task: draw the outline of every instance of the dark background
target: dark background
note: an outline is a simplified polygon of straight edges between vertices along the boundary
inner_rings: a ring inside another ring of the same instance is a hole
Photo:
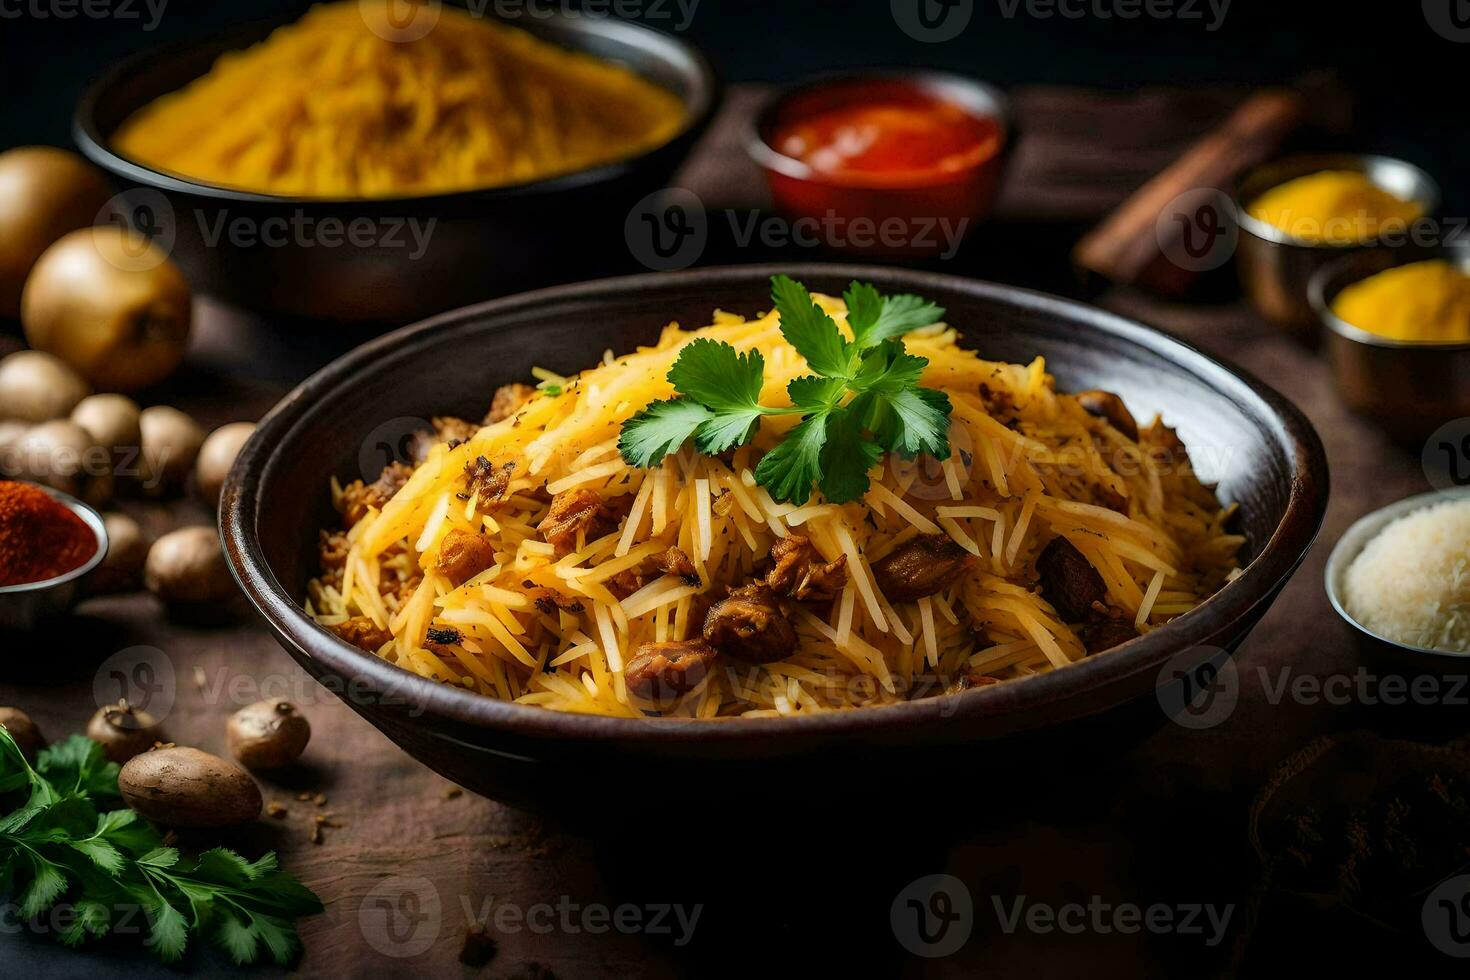
[[[959,71],[1004,85],[1043,82],[1126,89],[1153,83],[1181,84],[1289,82],[1313,71],[1333,71],[1349,83],[1360,101],[1353,148],[1388,153],[1419,163],[1437,177],[1446,191],[1447,214],[1463,214],[1470,181],[1470,127],[1465,126],[1464,71],[1470,60],[1470,43],[1449,42],[1430,27],[1420,0],[1350,4],[1331,0],[1232,0],[1218,30],[1206,29],[1213,17],[1205,0],[1173,0],[1176,9],[1190,3],[1201,15],[1198,19],[1031,17],[1024,3],[1007,18],[1013,0],[973,0],[971,23],[956,40],[921,44],[896,28],[889,0],[699,0],[686,35],[705,49],[726,81],[783,81],[818,71],[877,65],[926,65]],[[85,83],[117,58],[152,46],[218,31],[247,20],[309,7],[290,0],[168,0],[155,30],[143,29],[149,18],[142,0],[91,0],[131,5],[134,19],[38,18],[33,8],[50,9],[51,0],[0,0],[0,78],[6,106],[0,118],[0,147],[29,143],[69,144],[69,116]],[[1425,0],[1425,4],[1458,5],[1470,19],[1467,0]],[[1091,10],[1094,0],[1070,0],[1070,11]],[[670,29],[675,19],[645,18],[653,26]]]

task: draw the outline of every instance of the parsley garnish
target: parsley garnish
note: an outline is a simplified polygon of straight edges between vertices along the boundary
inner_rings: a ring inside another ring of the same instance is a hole
[[[40,752],[34,769],[25,759],[9,733],[0,726],[0,793],[25,792],[26,801],[0,819],[0,893],[9,893],[18,904],[20,919],[30,920],[66,898],[73,914],[59,919],[58,939],[70,947],[120,929],[147,924],[145,944],[167,963],[181,959],[191,932],[210,937],[240,966],[256,961],[262,946],[277,964],[287,965],[301,949],[293,919],[323,911],[319,899],[292,876],[280,870],[273,852],[252,863],[229,849],[216,848],[191,859],[168,847],[154,828],[120,804],[117,787],[118,765],[105,760],[100,744],[77,734]]]
[[[910,460],[921,453],[943,460],[951,454],[947,436],[951,406],[945,393],[918,385],[928,360],[906,353],[901,335],[939,321],[944,310],[913,295],[882,297],[872,285],[853,282],[844,294],[852,340],[845,339],[832,318],[814,303],[805,286],[783,275],[772,278],[772,295],[783,335],[816,374],[794,378],[788,386],[789,408],[760,405],[765,360],[757,350],[740,353],[727,343],[700,338],[685,346],[667,375],[680,397],[654,402],[623,424],[618,448],[629,465],[649,468],[693,438],[698,451],[712,455],[746,444],[756,435],[762,416],[798,414],[804,417],[757,465],[754,477],[778,501],[805,504],[816,484],[829,502],[842,503],[861,497],[869,489],[868,471],[887,450]]]

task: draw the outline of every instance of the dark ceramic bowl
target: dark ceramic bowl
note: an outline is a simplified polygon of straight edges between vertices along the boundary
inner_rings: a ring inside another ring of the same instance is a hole
[[[779,798],[755,794],[765,804],[817,797],[845,804],[893,795],[890,774],[929,781],[925,793],[963,785],[973,794],[978,773],[998,759],[1075,758],[1082,753],[1115,751],[1123,735],[1164,721],[1155,689],[1177,683],[1170,659],[1203,647],[1233,648],[1260,618],[1303,557],[1320,527],[1329,488],[1325,451],[1307,420],[1281,395],[1177,340],[1104,311],[1028,291],[949,276],[875,267],[806,265],[738,267],[600,280],[496,300],[402,329],[359,348],[304,382],[266,416],[239,455],[222,495],[222,533],[229,560],[241,585],[293,658],[412,755],[456,782],[497,799],[575,812],[590,802],[708,798],[734,805],[735,785],[779,787]],[[1033,678],[892,706],[806,717],[697,723],[579,716],[484,698],[420,678],[350,646],[306,617],[299,603],[315,570],[317,529],[336,522],[327,487],[330,477],[357,478],[393,420],[447,413],[477,418],[496,385],[527,378],[533,365],[570,373],[594,363],[605,348],[622,351],[653,342],[668,321],[704,325],[714,309],[752,313],[769,307],[769,277],[779,271],[832,294],[854,279],[873,282],[881,291],[918,293],[943,305],[967,342],[990,358],[1024,362],[1043,354],[1063,389],[1105,388],[1121,393],[1141,419],[1159,410],[1192,449],[1201,478],[1219,481],[1220,496],[1240,503],[1250,560],[1242,575],[1193,612],[1105,654]]]
[[[110,147],[110,136],[132,112],[204,74],[221,54],[250,46],[296,16],[262,21],[209,40],[178,43],[129,59],[90,85],[73,118],[73,135],[82,153],[109,173],[123,191],[119,208],[133,224],[168,248],[195,289],[255,312],[311,319],[398,324],[486,298],[566,278],[565,271],[582,255],[627,253],[622,231],[628,211],[642,196],[664,187],[708,123],[719,98],[719,83],[703,55],[688,42],[628,21],[550,13],[509,22],[554,44],[620,64],[677,94],[686,105],[684,124],[668,142],[633,158],[529,183],[447,194],[370,200],[302,198],[247,192],[199,182],[134,162]]]
[[[1461,242],[1424,248],[1354,251],[1319,269],[1309,281],[1309,300],[1323,327],[1325,349],[1339,393],[1350,407],[1382,428],[1395,439],[1418,448],[1438,427],[1451,420],[1470,416],[1470,342],[1423,343],[1388,339],[1344,321],[1332,312],[1333,303],[1345,288],[1398,265],[1442,258],[1470,275],[1470,244]]]

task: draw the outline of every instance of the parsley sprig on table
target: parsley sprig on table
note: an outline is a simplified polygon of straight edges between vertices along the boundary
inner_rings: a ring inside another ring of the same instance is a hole
[[[854,282],[844,294],[851,340],[845,339],[834,320],[815,303],[805,286],[783,275],[772,277],[772,296],[783,336],[803,357],[814,374],[793,379],[786,389],[792,405],[776,408],[760,404],[765,362],[758,349],[740,353],[727,343],[700,338],[685,346],[667,375],[679,397],[655,402],[623,424],[618,448],[630,466],[653,467],[692,437],[699,452],[715,455],[748,443],[756,435],[762,416],[800,414],[803,419],[758,462],[754,477],[778,501],[803,504],[817,485],[828,501],[842,503],[859,498],[869,489],[868,471],[887,450],[910,460],[922,453],[942,460],[951,455],[947,437],[951,405],[945,393],[918,385],[928,359],[908,354],[900,337],[908,331],[940,321],[944,310],[913,295],[881,296],[873,286]]]
[[[273,852],[252,863],[229,849],[216,848],[191,859],[165,844],[156,830],[127,808],[118,808],[118,765],[105,760],[100,744],[77,734],[40,752],[34,769],[25,759],[10,734],[0,727],[0,794],[25,794],[24,802],[0,818],[0,892],[12,895],[23,921],[48,911],[63,899],[71,905],[71,914],[56,918],[58,939],[69,947],[116,929],[147,927],[146,945],[167,963],[181,958],[191,932],[209,937],[239,965],[252,963],[264,949],[277,964],[288,964],[300,949],[293,919],[323,911],[319,899],[292,876],[280,870]]]

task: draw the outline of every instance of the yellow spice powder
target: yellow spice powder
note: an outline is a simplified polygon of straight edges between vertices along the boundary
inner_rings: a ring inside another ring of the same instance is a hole
[[[1404,200],[1372,183],[1365,174],[1354,171],[1323,171],[1291,180],[1261,194],[1247,207],[1251,216],[1306,242],[1337,245],[1361,243],[1376,238],[1382,230],[1403,229],[1423,213],[1417,202]]]
[[[1389,339],[1411,342],[1440,343],[1470,342],[1470,277],[1446,260],[1428,260],[1388,269],[1343,289],[1334,300],[1331,310],[1338,318],[1359,328]]]
[[[196,180],[258,192],[316,197],[389,197],[455,191],[532,181],[630,157],[669,140],[683,122],[683,104],[675,95],[621,67],[544,42],[519,29],[442,6],[432,30],[417,40],[392,40],[371,29],[357,0],[319,6],[249,49],[222,56],[205,76],[139,110],[121,126],[114,140],[119,151],[140,162]]]

